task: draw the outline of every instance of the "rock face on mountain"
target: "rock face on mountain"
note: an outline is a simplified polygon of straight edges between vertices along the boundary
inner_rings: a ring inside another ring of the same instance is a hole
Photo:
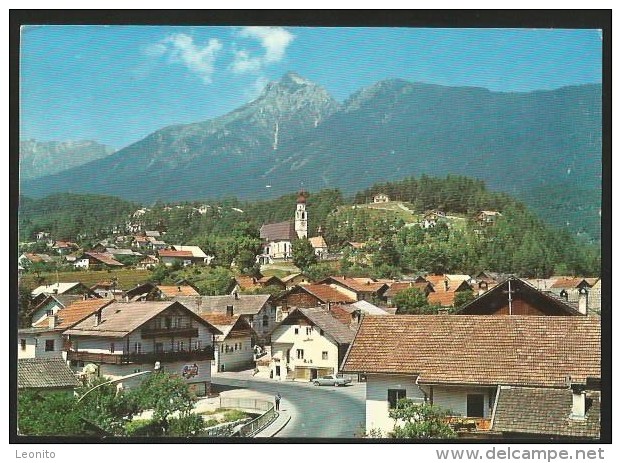
[[[326,90],[294,73],[288,73],[280,81],[269,83],[257,99],[221,117],[198,123],[166,127],[108,157],[50,176],[22,183],[22,194],[36,196],[65,191],[111,194],[134,200],[150,202],[160,199],[167,201],[229,196],[256,198],[289,192],[303,186],[311,190],[335,186],[347,192],[363,188],[373,183],[426,173],[431,175],[460,174],[483,179],[493,188],[517,194],[535,187],[560,183],[595,189],[601,188],[601,85],[587,85],[527,93],[496,93],[481,88],[447,87],[396,80],[382,81],[353,95],[342,104],[337,103]],[[78,183],[71,181],[79,176],[89,180]]]
[[[20,141],[20,176],[22,180],[29,180],[53,174],[103,158],[113,153],[116,149],[88,140],[59,142],[52,141],[44,142],[31,139]]]

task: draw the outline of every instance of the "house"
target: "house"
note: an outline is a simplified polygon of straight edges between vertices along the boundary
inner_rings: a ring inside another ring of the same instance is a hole
[[[17,367],[17,383],[18,391],[35,391],[40,393],[59,392],[64,392],[72,394],[75,388],[79,387],[81,384],[74,373],[67,365],[65,361],[61,359],[18,358]]]
[[[31,305],[31,309],[28,315],[31,324],[35,324],[44,319],[50,314],[55,314],[58,310],[67,306],[75,301],[84,299],[84,295],[60,295],[56,294],[48,295],[39,295],[38,302],[36,305]]]
[[[176,251],[187,252],[191,252],[191,263],[199,265],[209,265],[215,256],[208,256],[199,246],[181,245],[172,245],[171,248]]]
[[[115,259],[119,258],[130,257],[138,258],[144,255],[140,253],[130,249],[122,248],[110,247],[106,247],[104,253],[110,255]]]
[[[128,302],[133,301],[146,301],[169,300],[178,297],[195,297],[200,295],[196,287],[190,284],[164,285],[148,282],[147,283],[141,284],[125,292],[123,296],[123,299]]]
[[[33,323],[31,327],[18,330],[19,345],[18,352],[18,358],[66,358],[65,350],[66,342],[62,335],[63,331],[69,328],[96,311],[110,304],[113,301],[102,299],[81,299],[72,302],[63,307],[58,307],[57,310],[50,309],[45,316]]]
[[[558,439],[600,439],[601,399],[601,394],[599,390],[590,390],[588,378],[586,384],[560,389],[506,386],[499,387],[490,431],[500,433],[505,438],[544,438],[549,440]]]
[[[427,229],[435,227],[439,222],[446,219],[446,214],[442,211],[436,210],[427,211],[423,216],[423,219],[421,223],[421,228]]]
[[[245,317],[238,314],[230,316],[225,313],[216,313],[202,312],[200,316],[221,331],[222,335],[216,335],[215,342],[215,363],[217,372],[228,371],[238,371],[254,367],[254,359],[253,340],[257,337]]]
[[[297,285],[311,284],[308,277],[301,273],[294,273],[281,278],[280,279],[285,285],[285,289],[289,289]]]
[[[480,225],[489,225],[495,223],[498,218],[502,216],[501,212],[496,211],[492,211],[482,210],[477,214],[476,218],[476,222]]]
[[[90,288],[98,297],[108,299],[113,299],[117,298],[121,299],[124,291],[120,288],[117,281],[115,279],[111,280],[104,280],[97,283]]]
[[[391,283],[389,287],[384,294],[384,296],[388,305],[394,305],[394,297],[400,292],[410,288],[416,288],[420,291],[426,296],[427,296],[434,291],[433,284],[425,280],[421,282],[413,281],[409,281],[397,282]]]
[[[157,266],[159,265],[160,261],[157,257],[149,255],[148,255],[143,259],[136,265],[136,269],[141,270],[151,270]]]
[[[209,394],[211,382],[211,362],[214,358],[213,348],[215,335],[222,334],[219,330],[178,302],[169,301],[161,302],[133,302],[127,303],[114,301],[62,333],[68,337],[69,348],[67,352],[67,359],[77,365],[92,363],[96,365],[100,375],[116,379],[138,372],[156,370],[169,372],[182,378],[198,396]]]
[[[74,267],[82,269],[107,269],[120,268],[124,266],[122,263],[116,260],[108,253],[86,252],[75,260]]]
[[[591,312],[598,315],[601,313],[601,279],[597,279],[594,283],[589,292],[589,297],[588,301],[589,303],[588,307]]]
[[[567,301],[555,296],[551,293],[541,292],[524,281],[517,278],[511,277],[460,308],[457,314],[464,315],[538,315],[569,316],[586,315],[586,295],[576,304],[572,304]]]
[[[320,376],[336,373],[355,334],[355,329],[350,325],[338,320],[328,309],[316,308],[299,308],[292,311],[274,330],[271,335],[271,347],[272,357],[270,367],[272,377],[277,380],[292,379],[306,381],[310,381]]]
[[[587,295],[592,285],[587,278],[573,277],[557,277],[551,286],[550,291],[555,294],[564,298],[570,302],[577,302],[580,296],[581,290],[585,290]]]
[[[317,307],[323,305],[328,306],[332,304],[348,304],[356,302],[356,298],[335,289],[329,285],[321,284],[310,284],[308,285],[299,285],[292,288],[275,300],[275,304],[280,310],[283,317],[295,308],[304,308]]]
[[[143,250],[149,249],[150,247],[150,243],[149,239],[145,236],[140,235],[136,235],[132,237],[132,247]]]
[[[489,429],[499,386],[542,388],[564,390],[569,387],[568,378],[575,384],[586,384],[588,378],[600,378],[601,326],[599,319],[588,317],[511,316],[507,317],[438,315],[364,316],[341,368],[344,373],[365,373],[367,378],[366,405],[366,430],[379,429],[385,434],[393,429],[394,421],[389,418],[389,410],[395,407],[398,399],[409,398],[419,402],[427,402],[449,411],[453,416],[477,418],[481,429]]]
[[[473,290],[469,283],[470,279],[470,275],[431,275],[424,278],[432,284],[434,291],[428,294],[427,298],[430,304],[436,304],[444,308],[454,308],[456,295],[461,292],[468,292],[472,294]]]
[[[390,201],[389,197],[385,194],[383,193],[379,193],[373,196],[373,203],[385,203]]]
[[[182,251],[163,249],[158,251],[158,256],[162,264],[167,266],[171,266],[177,264],[184,266],[192,265],[193,259],[193,254],[189,251]]]
[[[360,278],[340,276],[331,276],[317,282],[316,284],[327,285],[346,295],[355,300],[382,300],[384,294],[388,288],[388,284],[374,280],[370,278]]]
[[[245,291],[256,291],[268,287],[275,287],[283,290],[287,288],[284,283],[277,276],[264,276],[254,277],[242,275],[237,275],[231,282],[231,284],[227,292],[232,295]]]
[[[51,235],[49,232],[42,231],[38,231],[40,232],[35,233],[35,239],[38,241],[44,241],[49,239]]]
[[[79,249],[79,246],[75,243],[67,241],[63,241],[57,240],[52,247],[59,255],[66,255],[71,253]]]
[[[233,295],[188,297],[175,297],[174,300],[179,301],[195,313],[199,314],[208,313],[218,313],[225,314],[230,316],[239,315],[246,320],[252,329],[258,336],[257,342],[264,344],[267,340],[270,333],[276,324],[276,309],[271,302],[271,296],[268,294],[254,294],[250,295],[238,294]]]
[[[92,290],[80,282],[58,282],[58,283],[42,285],[36,288],[31,292],[32,302],[32,306],[34,307],[38,305],[49,295],[74,295],[90,297],[99,297]]]
[[[292,220],[287,221],[262,225],[260,229],[260,237],[263,241],[263,252],[257,258],[257,262],[261,264],[268,264],[277,261],[289,260],[292,256],[292,243],[297,239],[308,237],[308,214],[306,210],[306,196],[302,191],[298,196],[296,203],[296,208],[293,222]]]
[[[328,247],[323,236],[309,237],[309,241],[314,250],[314,252],[318,259],[322,259],[326,257],[328,253]]]
[[[35,263],[54,263],[54,259],[47,254],[33,253],[24,253],[18,259],[19,263],[22,267],[26,267]]]

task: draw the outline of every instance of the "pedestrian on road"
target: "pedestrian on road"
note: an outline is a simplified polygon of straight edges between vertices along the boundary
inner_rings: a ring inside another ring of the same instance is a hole
[[[280,393],[277,393],[276,397],[275,395],[275,408],[277,411],[280,410],[280,405],[281,397]]]

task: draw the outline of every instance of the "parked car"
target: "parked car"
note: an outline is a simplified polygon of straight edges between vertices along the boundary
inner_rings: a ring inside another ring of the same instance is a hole
[[[351,379],[340,376],[334,375],[329,375],[325,376],[319,377],[313,380],[313,384],[317,386],[322,385],[333,385],[337,387],[340,386],[344,386],[351,383]]]

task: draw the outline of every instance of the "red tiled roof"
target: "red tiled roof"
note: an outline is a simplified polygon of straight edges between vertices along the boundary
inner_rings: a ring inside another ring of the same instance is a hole
[[[586,282],[590,286],[592,285],[584,278],[577,278],[571,277],[567,278],[563,277],[558,279],[552,284],[551,288],[577,288],[581,283]]]
[[[310,293],[319,299],[322,303],[333,302],[356,302],[356,300],[350,297],[327,285],[323,284],[310,284],[312,285],[297,286]]]
[[[455,296],[457,293],[453,291],[439,291],[435,292],[431,292],[427,297],[429,304],[438,304],[443,307],[452,307],[454,304]]]
[[[123,266],[123,264],[114,259],[108,254],[92,252],[86,252],[85,255],[98,261],[106,265],[115,266]]]
[[[73,302],[65,308],[61,308],[57,313],[57,317],[56,328],[68,329],[85,318],[102,308],[113,302],[113,300],[97,299],[87,299]],[[45,327],[50,326],[47,317],[33,326],[38,327]]]
[[[437,383],[555,387],[567,387],[567,377],[571,376],[573,382],[584,383],[587,377],[601,377],[601,328],[599,319],[588,317],[510,316],[502,317],[439,315],[388,315],[384,316],[365,316],[342,367],[345,372],[357,372],[419,375],[421,383]]]
[[[342,323],[348,325],[351,321],[351,316],[350,312],[346,310],[339,305],[334,305],[330,307],[329,311],[332,316]]]
[[[192,258],[193,256],[192,252],[188,251],[165,250],[159,250],[158,253],[160,257],[169,257],[188,258]]]
[[[189,296],[197,296],[201,295],[191,286],[187,285],[158,285],[157,287],[162,293],[166,297]]]

